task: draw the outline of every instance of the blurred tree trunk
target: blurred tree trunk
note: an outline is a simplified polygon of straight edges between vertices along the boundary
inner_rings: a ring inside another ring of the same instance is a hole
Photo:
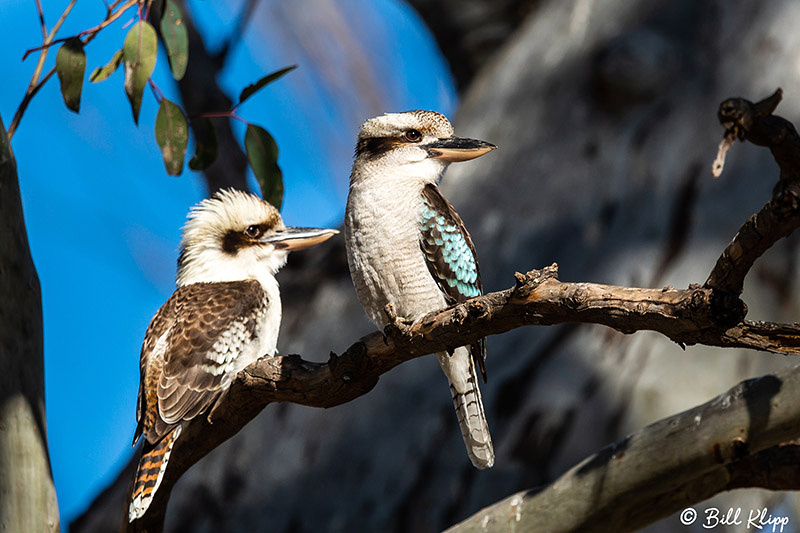
[[[462,86],[462,103],[455,125],[458,134],[494,142],[501,149],[471,163],[452,165],[441,186],[473,235],[487,292],[512,284],[514,272],[559,263],[561,279],[649,287],[702,283],[739,226],[768,200],[777,175],[767,151],[740,144],[730,153],[722,179],[712,181],[709,171],[723,130],[714,116],[720,102],[731,95],[760,99],[782,84],[787,89],[780,113],[795,124],[800,113],[800,79],[800,36],[791,23],[800,17],[800,4],[787,0],[739,3],[687,0],[543,0],[529,3],[492,47],[474,47],[484,58],[464,66],[468,59],[445,51]],[[656,334],[624,335],[606,328],[569,325],[521,329],[489,339],[488,384],[481,389],[498,457],[494,469],[477,472],[465,456],[445,381],[434,357],[421,358],[394,369],[366,396],[327,411],[283,403],[269,406],[253,422],[189,471],[175,487],[166,521],[167,531],[441,531],[514,492],[550,481],[601,447],[653,422],[709,400],[744,378],[762,375],[792,363],[788,358],[706,347],[681,348]],[[279,351],[324,360],[372,329],[354,296],[341,240],[290,259],[291,268],[279,275],[284,305]],[[779,243],[754,266],[743,295],[753,319],[793,322],[800,316],[800,285],[796,281],[800,238],[793,236]],[[119,525],[128,473],[86,512],[75,531],[106,531]],[[749,490],[722,496],[708,507],[794,506],[793,495]],[[413,0],[442,45],[442,17]],[[675,516],[650,527],[651,531],[686,531]],[[481,24],[468,24],[444,39],[466,40]]]
[[[50,467],[47,442],[44,391],[43,342],[41,296],[39,282],[29,249],[22,208],[15,161],[3,123],[0,118],[0,530],[11,532],[55,532],[61,530],[55,490]]]
[[[443,54],[448,61],[457,85],[462,91],[467,89],[471,81],[480,69],[509,38],[530,13],[540,4],[542,0],[408,0],[409,4],[415,8],[431,30]]]

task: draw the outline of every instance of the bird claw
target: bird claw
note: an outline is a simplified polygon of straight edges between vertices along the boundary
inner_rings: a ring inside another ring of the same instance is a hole
[[[398,316],[394,304],[388,303],[384,308],[384,312],[388,319],[388,325],[397,327],[398,329],[402,329],[406,327],[413,326],[416,322],[406,317]]]
[[[412,327],[414,323],[409,318],[398,316],[394,306],[392,303],[388,303],[384,308],[384,313],[386,314],[388,321],[387,325],[383,328],[384,341],[395,331],[403,332],[407,331],[409,327]]]
[[[384,308],[384,312],[388,320],[390,325],[397,325],[398,321],[398,316],[393,303],[388,303]]]

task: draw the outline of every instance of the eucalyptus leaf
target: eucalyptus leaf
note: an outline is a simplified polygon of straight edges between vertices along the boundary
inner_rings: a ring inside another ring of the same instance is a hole
[[[155,133],[157,143],[161,149],[163,159],[168,175],[179,175],[182,170],[188,142],[188,126],[186,118],[180,107],[166,98],[162,98],[156,118]]]
[[[70,38],[59,49],[56,56],[56,71],[60,82],[61,92],[66,106],[71,110],[77,113],[80,108],[80,101],[84,76],[86,65],[86,57],[83,47],[82,41],[78,38]]]
[[[147,21],[140,21],[131,28],[126,37],[123,48],[123,56],[125,67],[125,90],[131,104],[134,120],[138,125],[138,120],[143,91],[155,67],[157,54],[157,38],[155,30]]]
[[[167,0],[165,6],[162,18],[160,22],[160,27],[162,38],[166,46],[169,61],[173,77],[177,80],[181,80],[185,73],[188,61],[188,33],[182,13],[177,5],[171,0]]]
[[[89,77],[90,81],[94,83],[106,80],[117,70],[122,61],[124,51],[121,49],[114,54],[109,62],[102,67],[95,68]]]
[[[278,155],[278,148],[274,139],[264,128],[250,124],[247,128],[245,138],[245,147],[248,160],[261,189],[263,199],[280,210],[283,198],[283,186],[282,173],[277,163]]]
[[[241,92],[238,102],[235,107],[237,107],[243,103],[247,99],[265,86],[275,81],[297,67],[297,65],[291,65],[293,66],[286,67],[263,77],[256,82],[244,88]]]

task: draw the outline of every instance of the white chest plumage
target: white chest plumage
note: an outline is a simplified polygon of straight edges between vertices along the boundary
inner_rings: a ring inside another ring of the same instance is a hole
[[[381,187],[376,187],[367,180],[352,182],[345,215],[345,237],[347,244],[350,270],[359,300],[370,318],[381,327],[386,326],[387,318],[384,312],[385,305],[392,302],[398,315],[408,319],[416,319],[428,312],[445,307],[445,299],[427,267],[420,245],[420,229],[422,198],[421,191],[425,184],[420,180],[418,187],[401,186],[393,187],[391,179],[385,179]]]
[[[240,358],[245,360],[236,365],[234,375],[247,366],[262,356],[269,355],[275,355],[277,351],[277,343],[282,315],[282,308],[278,284],[274,276],[264,276],[260,282],[267,295],[268,302],[259,319],[257,333],[256,352]]]

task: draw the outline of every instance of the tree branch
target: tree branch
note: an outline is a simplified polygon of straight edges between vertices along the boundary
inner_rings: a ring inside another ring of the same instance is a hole
[[[769,147],[780,169],[779,180],[773,191],[773,197],[759,212],[748,219],[721,255],[704,285],[735,298],[742,292],[745,277],[756,260],[779,239],[787,236],[800,225],[800,136],[790,122],[772,113],[783,96],[780,88],[773,95],[755,104],[742,98],[731,98],[719,105],[718,117],[725,129],[725,138],[747,140],[757,145]]]
[[[439,312],[431,313],[412,325],[395,322],[387,327],[384,333],[375,332],[363,337],[340,356],[332,355],[327,363],[308,362],[297,356],[267,357],[252,364],[240,373],[224,399],[210,416],[212,423],[203,417],[188,425],[175,445],[168,470],[140,529],[133,531],[158,531],[152,524],[162,521],[171,486],[191,465],[236,433],[268,404],[274,402],[289,402],[314,407],[328,408],[348,402],[371,391],[382,374],[411,359],[473,342],[484,336],[501,333],[526,325],[548,325],[570,322],[582,322],[606,325],[624,333],[645,330],[657,331],[682,344],[702,344],[725,347],[741,347],[786,354],[800,353],[800,326],[746,322],[727,328],[714,324],[712,307],[712,291],[698,286],[687,289],[641,289],[586,283],[567,283],[557,280],[557,266],[517,276],[517,285],[504,291],[487,294]]]
[[[520,492],[486,508],[447,531],[451,533],[523,531],[633,531],[722,491],[746,487],[760,487],[775,490],[799,489],[800,481],[796,462],[800,454],[800,447],[775,445],[796,438],[800,424],[800,412],[796,407],[800,398],[800,366],[779,373],[745,381],[709,402],[655,423],[609,446],[578,464],[545,488]]]

